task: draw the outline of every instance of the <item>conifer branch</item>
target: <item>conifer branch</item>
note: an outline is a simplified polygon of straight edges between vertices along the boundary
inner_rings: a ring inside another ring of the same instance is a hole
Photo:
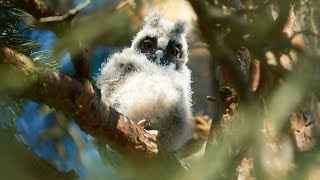
[[[35,65],[29,58],[18,52],[9,48],[2,48],[0,54],[0,66],[10,65],[12,69],[17,71],[20,75],[23,74],[22,79],[30,84],[24,91],[13,95],[18,96],[42,103],[61,111],[70,116],[79,124],[80,128],[92,136],[102,141],[125,156],[129,159],[142,160],[154,160],[157,156],[158,150],[155,137],[142,129],[118,112],[104,103],[98,98],[90,81],[81,82],[68,76],[59,74],[48,70],[44,71]]]

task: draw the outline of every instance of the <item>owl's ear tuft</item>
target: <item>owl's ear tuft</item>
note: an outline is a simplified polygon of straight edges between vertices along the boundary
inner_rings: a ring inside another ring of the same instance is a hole
[[[145,22],[146,24],[151,26],[156,27],[158,26],[160,21],[162,18],[162,16],[160,12],[156,11],[151,11],[147,17],[145,18]]]
[[[174,25],[173,31],[174,33],[181,34],[186,33],[187,26],[185,21],[181,20],[178,20]]]

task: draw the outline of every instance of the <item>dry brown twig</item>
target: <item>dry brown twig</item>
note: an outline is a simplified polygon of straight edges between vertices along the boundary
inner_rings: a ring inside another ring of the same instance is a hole
[[[71,17],[74,17],[78,12],[79,14],[79,11],[87,7],[91,2],[91,0],[86,0],[85,2],[72,9],[69,10],[68,13],[67,13],[63,15],[55,16],[42,17],[38,20],[41,22],[44,23],[50,22],[63,21]]]

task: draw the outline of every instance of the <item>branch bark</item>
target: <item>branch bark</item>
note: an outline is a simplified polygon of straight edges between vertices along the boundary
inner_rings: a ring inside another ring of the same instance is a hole
[[[232,106],[237,107],[239,103],[239,99],[244,102],[248,102],[250,98],[250,93],[248,90],[248,82],[251,56],[249,50],[241,44],[241,40],[236,39],[240,39],[242,32],[236,31],[229,33],[227,32],[226,28],[235,29],[247,28],[244,20],[240,16],[230,15],[226,14],[217,7],[209,6],[205,1],[189,0],[190,3],[198,16],[199,28],[205,40],[208,44],[211,55],[211,76],[216,78],[213,83],[215,88],[215,96],[217,100],[214,107],[215,111],[213,119],[213,126],[211,127],[206,150],[208,153],[215,136],[217,141],[221,141],[219,124],[224,124],[223,116],[230,110],[230,114],[236,111],[228,106]],[[230,1],[233,5],[237,4],[237,6],[232,6],[232,8],[244,8],[239,0]]]
[[[241,132],[245,138],[234,140],[237,135],[241,136],[238,129],[246,129],[247,124],[252,124],[252,127],[258,127],[258,123],[253,121],[254,113],[250,114],[249,111],[255,109],[252,93],[249,89],[250,77],[251,55],[249,50],[241,37],[247,29],[248,25],[243,17],[234,13],[228,14],[222,11],[217,5],[210,6],[203,1],[199,0],[189,0],[198,16],[199,29],[202,33],[204,40],[208,43],[210,52],[212,57],[211,66],[212,76],[216,78],[216,102],[215,113],[213,119],[213,126],[211,126],[205,154],[206,159],[213,159],[215,153],[221,150],[220,146],[224,146],[230,149],[237,149],[237,152],[229,153],[225,153],[226,159],[225,168],[218,172],[231,179],[230,172],[234,171],[244,157],[248,154],[249,150],[253,143],[249,143],[252,136],[246,131]],[[230,9],[234,8],[239,9],[244,7],[239,0],[232,1],[223,1]],[[257,133],[259,128],[254,128],[253,133]],[[239,108],[241,103],[242,110]]]
[[[158,150],[155,137],[137,126],[124,116],[107,105],[98,98],[91,82],[87,80],[81,82],[68,76],[42,69],[36,66],[29,58],[18,52],[9,48],[2,48],[0,54],[0,66],[9,65],[14,70],[23,75],[21,79],[29,85],[27,89],[14,95],[30,99],[30,100],[42,103],[61,111],[73,118],[79,125],[82,130],[94,137],[104,142],[122,154],[129,159],[147,161],[154,160],[157,156]]]

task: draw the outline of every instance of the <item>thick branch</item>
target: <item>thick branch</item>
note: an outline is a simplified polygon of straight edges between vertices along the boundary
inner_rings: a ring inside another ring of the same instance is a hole
[[[241,29],[247,26],[242,18],[238,16],[226,14],[217,7],[210,7],[205,1],[197,0],[189,0],[190,3],[198,16],[199,29],[201,31],[205,41],[209,44],[209,49],[212,57],[211,64],[211,76],[216,77],[216,81],[214,82],[216,90],[215,95],[217,99],[214,109],[215,109],[213,120],[213,124],[217,127],[211,127],[207,145],[207,153],[211,146],[215,135],[217,137],[222,134],[217,126],[217,125],[221,123],[222,117],[226,112],[238,105],[239,99],[245,102],[251,97],[247,87],[248,81],[248,75],[250,64],[250,54],[247,49],[242,45],[240,40],[235,40],[239,37],[232,36],[236,34],[240,37],[242,32],[237,31],[233,31],[229,33],[224,32],[224,28],[226,27]],[[216,138],[217,141],[222,138]],[[214,72],[218,70],[218,74]],[[216,130],[216,134],[212,132]],[[232,112],[236,110],[233,108]]]
[[[89,59],[88,60],[86,49],[82,47],[81,48],[81,44],[79,49],[75,51],[69,48],[67,48],[70,54],[72,62],[73,65],[75,70],[75,74],[76,78],[84,78],[92,82],[91,69],[91,65]],[[83,50],[80,50],[81,49]]]
[[[17,94],[13,94],[38,102],[46,104],[58,110],[60,110],[74,118],[81,128],[83,130],[92,136],[104,142],[130,159],[151,160],[157,156],[157,150],[156,138],[133,123],[125,117],[106,105],[106,104],[96,97],[96,94],[90,81],[79,82],[79,81],[70,77],[46,70],[46,71],[36,67],[29,58],[20,53],[8,48],[2,48],[0,56],[0,65],[10,65],[15,67],[14,69],[20,73],[23,72],[24,76],[22,77],[23,81],[30,84],[24,92]]]
[[[247,99],[248,94],[247,93],[246,84],[247,80],[244,75],[242,71],[240,62],[237,59],[235,55],[235,50],[243,45],[238,43],[231,35],[233,34],[226,34],[222,26],[229,26],[239,28],[239,29],[246,28],[246,26],[242,18],[232,15],[226,15],[216,7],[211,7],[202,0],[189,0],[190,3],[198,16],[198,22],[200,31],[201,31],[205,41],[209,44],[209,48],[212,58],[211,65],[211,69],[214,71],[219,66],[223,66],[233,73],[233,76],[229,79],[233,78],[232,81],[241,99]],[[234,40],[231,42],[227,42],[228,44],[224,41],[232,39]],[[225,38],[229,36],[229,39]],[[241,33],[238,34],[241,35]]]

